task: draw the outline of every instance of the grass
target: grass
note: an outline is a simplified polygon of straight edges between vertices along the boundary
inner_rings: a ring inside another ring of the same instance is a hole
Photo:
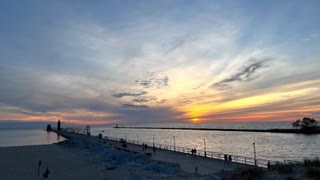
[[[295,165],[293,164],[279,164],[272,166],[272,170],[274,170],[281,174],[289,174],[293,173],[293,170]]]

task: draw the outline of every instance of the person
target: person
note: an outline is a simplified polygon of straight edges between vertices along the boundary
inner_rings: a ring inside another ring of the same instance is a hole
[[[198,174],[198,167],[196,165],[195,170],[195,174]]]
[[[194,152],[196,156],[197,151],[195,147]]]
[[[48,166],[44,174],[43,175],[44,178],[48,178],[48,176],[50,173],[49,168],[48,170]]]
[[[154,147],[153,145],[153,151],[155,154],[156,149],[155,145]]]
[[[41,160],[39,160],[38,167],[38,178],[40,173]]]
[[[268,161],[267,166],[268,169],[272,168],[271,167],[270,161]]]
[[[229,155],[229,163],[233,162],[232,161],[232,157],[233,156]]]
[[[194,152],[194,149],[191,149],[191,153],[193,156]]]
[[[224,164],[227,164],[225,163],[229,164],[228,161],[228,157],[226,153],[224,156],[224,160],[225,160]]]

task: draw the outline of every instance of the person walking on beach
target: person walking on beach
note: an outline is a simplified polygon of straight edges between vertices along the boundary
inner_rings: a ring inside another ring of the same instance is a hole
[[[225,159],[224,164],[229,164],[228,159],[228,155],[226,153],[224,156],[224,161]]]

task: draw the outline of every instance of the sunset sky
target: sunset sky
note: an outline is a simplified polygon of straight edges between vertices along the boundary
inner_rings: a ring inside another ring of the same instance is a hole
[[[228,122],[239,122],[292,121],[305,116],[320,119],[320,0],[247,1],[241,0],[197,1],[189,0],[114,0],[99,1],[61,0],[48,1],[38,0],[27,1],[9,0],[1,0],[0,8],[0,121],[56,121],[60,119],[66,123],[87,124],[134,123],[139,122],[184,122],[189,123]]]

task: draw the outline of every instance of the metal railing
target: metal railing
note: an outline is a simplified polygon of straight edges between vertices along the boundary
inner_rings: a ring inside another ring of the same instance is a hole
[[[154,143],[135,140],[125,139],[124,138],[112,137],[105,136],[104,139],[121,142],[119,141],[124,140],[128,143],[138,145],[146,144],[147,146],[152,147],[154,146],[155,148],[165,150],[178,152],[188,154],[192,154],[191,150],[193,150],[191,148],[176,146],[164,144]],[[256,160],[252,157],[248,157],[237,155],[233,155],[227,154],[229,159],[230,155],[232,159],[232,162],[234,162],[242,164],[253,165],[254,167],[255,163],[258,167],[262,167],[266,168],[268,163],[270,163],[270,165],[281,164],[283,164],[282,163],[278,161],[274,161],[263,159],[256,159]],[[217,159],[224,160],[225,153],[215,152],[211,151],[197,150],[195,154],[195,155],[203,157]]]
[[[164,144],[155,143],[140,141],[142,140],[135,140],[125,139],[120,137],[116,137],[104,136],[103,139],[121,142],[121,140],[125,140],[128,143],[136,145],[141,145],[145,144],[150,147],[156,147],[154,148],[165,150],[178,152],[188,154],[192,154],[191,150],[193,150],[191,148],[176,146]],[[284,160],[284,162],[268,160],[264,159],[256,159],[252,157],[249,157],[237,155],[232,155],[228,154],[228,160],[230,155],[232,159],[232,162],[249,165],[261,167],[265,167],[264,168],[268,167],[268,162],[271,165],[281,164],[300,163],[302,163],[298,161]],[[215,152],[211,151],[197,150],[195,154],[193,155],[209,158],[224,160],[225,153]],[[85,133],[82,128],[67,128],[62,130],[72,133],[81,134],[85,134]]]

